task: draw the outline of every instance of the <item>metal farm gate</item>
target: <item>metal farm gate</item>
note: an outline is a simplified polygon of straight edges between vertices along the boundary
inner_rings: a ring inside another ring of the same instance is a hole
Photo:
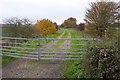
[[[22,58],[38,60],[55,60],[53,59],[60,60],[75,60],[80,58],[82,53],[83,54],[86,53],[85,50],[85,44],[84,42],[77,44],[79,43],[75,44],[71,44],[72,42],[70,41],[76,41],[78,42],[92,40],[96,40],[92,38],[59,38],[61,39],[55,38],[38,38],[40,39],[34,38],[20,38],[6,37],[2,37],[1,40],[0,44],[1,50],[0,48],[1,53],[0,55],[5,58],[6,56],[9,57]]]

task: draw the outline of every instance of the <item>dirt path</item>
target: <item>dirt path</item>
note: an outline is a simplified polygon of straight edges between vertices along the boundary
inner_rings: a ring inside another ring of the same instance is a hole
[[[65,40],[65,42],[61,44],[62,45],[58,48],[62,48],[67,49],[65,50],[60,51],[62,52],[66,52],[66,50],[71,48],[70,47],[71,40]],[[71,34],[69,33],[67,38],[70,39],[71,39]],[[65,47],[65,45],[66,45],[66,46]]]
[[[39,61],[33,60],[20,59],[15,61],[14,61],[8,64],[3,66],[2,69],[3,70],[2,73],[2,77],[5,78],[61,78],[63,76],[61,71],[61,67],[63,62],[62,60],[43,60]],[[59,46],[63,48],[62,45],[65,44],[63,45],[68,44],[70,44],[70,41],[66,42],[68,41],[64,41],[64,43],[60,45],[62,46]],[[68,48],[70,47],[68,46],[64,47],[66,46],[63,47],[67,49]],[[70,38],[70,34],[69,33],[68,38]],[[46,47],[45,45],[44,47]]]
[[[65,50],[61,50],[57,51],[62,53],[63,52],[67,52],[67,50],[71,48],[70,47],[71,40],[65,40],[59,47],[60,49],[64,49]],[[60,59],[64,58],[63,59],[69,55],[63,54],[59,55],[57,55],[55,56],[62,58]],[[70,39],[71,39],[71,34],[69,33],[67,38]]]
[[[57,41],[51,42],[43,46],[42,48],[52,48],[50,47],[54,46],[54,44],[55,44],[59,41],[55,40]],[[60,36],[56,37],[59,39],[63,36],[65,32],[63,32]]]

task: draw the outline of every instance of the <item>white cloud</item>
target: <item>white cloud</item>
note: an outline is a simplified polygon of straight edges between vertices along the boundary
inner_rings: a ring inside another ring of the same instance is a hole
[[[26,17],[31,19],[34,20],[46,18],[50,19],[54,21],[55,21],[60,24],[60,23],[64,21],[63,20],[68,18],[69,17],[74,16],[72,17],[76,17],[79,22],[78,23],[81,21],[83,21],[86,9],[89,5],[88,4],[89,2],[94,1],[96,0],[2,0],[0,1],[2,4],[2,16],[4,20],[4,18],[19,17]]]

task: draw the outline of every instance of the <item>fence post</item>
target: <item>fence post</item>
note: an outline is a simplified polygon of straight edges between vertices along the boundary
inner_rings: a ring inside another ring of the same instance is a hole
[[[40,60],[41,53],[40,46],[40,38],[38,38],[38,60]]]

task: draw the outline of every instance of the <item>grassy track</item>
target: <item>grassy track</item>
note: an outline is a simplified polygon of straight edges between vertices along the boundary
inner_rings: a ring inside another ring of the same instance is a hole
[[[33,40],[35,41],[28,41],[25,43],[18,45],[15,46],[18,47],[22,47],[22,49],[18,48],[11,48],[6,50],[11,50],[14,51],[12,50],[17,51],[27,51],[25,52],[17,52],[16,55],[19,54],[26,54],[33,51],[37,48],[38,40]],[[2,59],[2,64],[6,64],[12,61],[17,60],[17,58],[13,58],[5,56],[3,56]],[[46,36],[46,38],[55,38],[62,34],[64,30],[62,29],[61,29],[55,34],[54,34]],[[50,42],[50,39],[49,41],[41,40],[40,42],[41,44],[45,44]],[[25,49],[28,48],[34,48],[34,50],[30,49],[32,50],[28,49]],[[31,45],[26,45],[29,44]],[[5,49],[4,51],[6,51]],[[42,46],[41,45],[41,47],[42,47]],[[2,49],[2,51],[3,51],[3,50]]]
[[[74,60],[67,60],[69,61],[65,61],[63,65],[64,65],[65,69],[64,67],[63,73],[65,78],[75,78],[82,77],[83,74],[81,69],[80,66],[80,60],[72,61]],[[64,36],[63,34],[62,38],[66,38],[67,37],[69,32],[71,33],[71,38],[81,38],[86,37],[82,34],[84,33],[78,32],[74,29],[61,29],[58,33],[53,35],[47,36],[47,37],[51,38],[55,38],[60,35],[63,31],[65,31]],[[3,64],[8,63],[11,61],[13,61],[17,59],[15,58],[14,58],[7,57],[3,58]],[[83,44],[87,42],[83,41],[79,41],[73,40],[72,39],[71,44]],[[28,46],[30,45],[25,46],[24,44],[20,45],[18,45],[24,48],[37,48],[37,46]],[[35,41],[29,41],[25,44],[37,44],[37,40]],[[64,41],[65,40],[60,40],[55,44],[59,44],[59,45],[63,43]],[[45,44],[46,42],[49,43],[50,41],[41,40],[41,44]],[[72,48],[82,48],[82,46],[76,46],[78,47],[74,46],[69,46]],[[76,50],[72,51],[74,50],[68,50],[71,52],[80,52],[80,50]],[[77,54],[73,55],[74,54],[68,56],[81,56],[81,54]],[[59,48],[59,46],[55,46],[52,48]],[[26,54],[24,53],[18,53],[21,54]],[[31,49],[30,52],[32,51]]]
[[[71,34],[71,38],[84,38],[83,33],[74,29],[69,29],[69,31]],[[71,52],[84,52],[84,50],[72,50],[72,48],[80,49],[84,49],[84,46],[79,45],[75,46],[77,45],[72,45],[70,46],[71,50],[68,51]],[[71,40],[71,44],[86,44],[86,41],[75,40]],[[68,56],[81,56],[81,54],[71,54]]]
[[[60,40],[55,44],[58,44],[52,47],[53,48],[59,48],[59,45],[63,43],[64,41],[65,40]],[[65,31],[64,35],[60,38],[67,38],[68,34],[68,30],[66,29],[62,30]]]
[[[80,66],[81,65],[80,60],[75,60],[77,61],[71,60],[67,60],[69,61],[65,61],[63,65],[66,65],[64,69],[63,68],[63,73],[65,78],[79,78],[84,76],[82,75],[84,75],[82,70]],[[82,32],[78,31],[77,31],[74,29],[69,29],[70,34],[71,32],[71,37],[74,38],[85,38],[85,37]],[[86,41],[75,40],[71,40],[71,44],[82,44],[86,44]],[[80,49],[85,47],[83,46],[74,46],[72,45],[71,48],[79,48]],[[68,56],[81,56],[84,54],[71,54]],[[71,52],[78,52],[82,51],[83,52],[82,50],[68,50]]]

